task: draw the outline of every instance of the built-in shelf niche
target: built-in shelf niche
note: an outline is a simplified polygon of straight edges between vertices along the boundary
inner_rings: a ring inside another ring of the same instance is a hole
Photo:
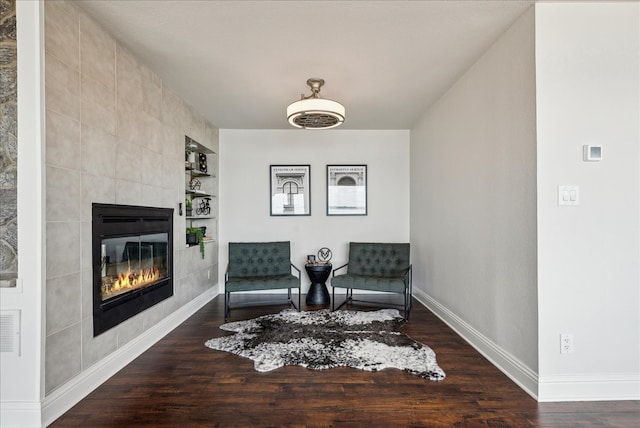
[[[217,185],[216,181],[217,159],[217,153],[189,137],[185,135],[185,201],[188,200],[192,202],[192,214],[188,215],[185,209],[186,227],[206,227],[205,243],[208,243],[217,241],[217,226],[216,222],[217,214]],[[200,167],[199,155],[205,155],[207,168],[204,172]],[[200,202],[208,200],[210,212],[198,212],[204,208]],[[189,148],[195,155],[195,159],[188,159],[187,154]],[[192,188],[192,180],[196,179],[200,185],[198,188]]]

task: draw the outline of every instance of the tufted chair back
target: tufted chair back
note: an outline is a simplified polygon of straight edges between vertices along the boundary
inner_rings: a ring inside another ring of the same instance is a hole
[[[291,275],[290,258],[290,241],[282,241],[280,242],[229,242],[229,250],[228,277],[245,277],[268,276]]]
[[[410,243],[366,243],[350,242],[348,273],[352,275],[363,275],[383,277],[395,277],[400,276],[406,271],[410,264]]]

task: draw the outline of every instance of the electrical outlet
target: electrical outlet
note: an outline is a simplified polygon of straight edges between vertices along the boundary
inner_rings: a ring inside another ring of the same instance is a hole
[[[560,353],[562,354],[573,353],[574,351],[574,338],[573,334],[561,333],[560,336]]]

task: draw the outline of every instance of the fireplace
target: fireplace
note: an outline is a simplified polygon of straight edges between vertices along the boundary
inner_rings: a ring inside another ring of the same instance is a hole
[[[93,313],[94,337],[169,297],[173,295],[173,209],[93,203],[92,208],[92,254],[93,276]]]

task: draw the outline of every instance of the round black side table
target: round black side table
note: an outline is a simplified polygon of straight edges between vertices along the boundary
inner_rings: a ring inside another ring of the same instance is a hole
[[[306,303],[310,305],[326,305],[330,304],[330,297],[325,283],[329,276],[332,268],[332,264],[326,263],[328,264],[306,264],[305,269],[311,282],[309,290],[306,297]]]

